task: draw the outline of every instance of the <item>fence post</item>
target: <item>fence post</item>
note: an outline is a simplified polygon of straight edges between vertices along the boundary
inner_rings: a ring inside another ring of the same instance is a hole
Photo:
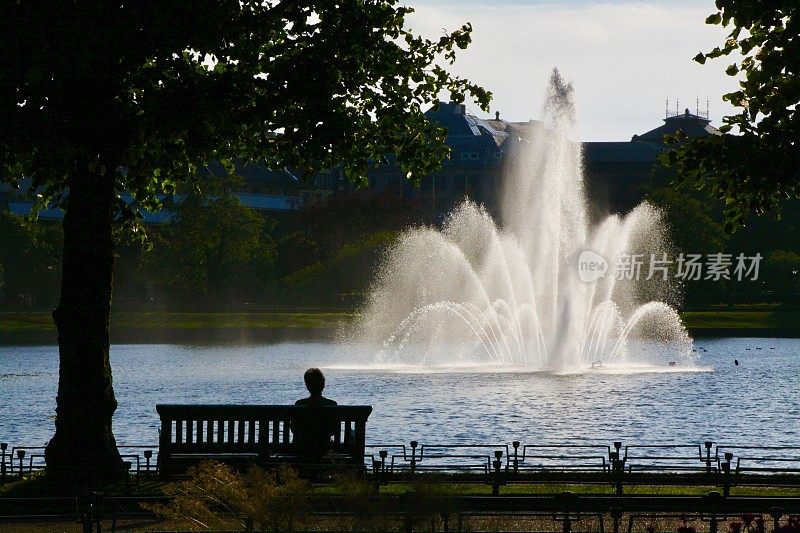
[[[783,509],[775,507],[770,509],[770,515],[773,519],[773,530],[774,532],[778,531],[779,527],[779,520],[783,514]]]
[[[709,533],[718,533],[718,513],[720,506],[720,493],[716,491],[712,491],[708,493],[708,499],[710,511]]]
[[[494,470],[494,481],[492,487],[492,496],[499,496],[499,487],[501,483],[501,470],[502,463],[501,459],[503,451],[498,450],[494,452],[495,459],[492,463]]]
[[[623,477],[625,460],[621,455],[622,441],[614,441],[615,452],[610,453],[612,461],[612,469],[614,472],[614,481],[617,495],[623,495]]]
[[[611,515],[612,519],[612,527],[613,533],[619,533],[620,517],[621,519],[622,513],[619,508],[611,508],[609,511]]]
[[[518,471],[518,449],[520,445],[520,441],[514,441],[513,440],[512,445],[514,449],[513,470],[513,471],[515,475]]]
[[[730,467],[731,465],[732,453],[726,453],[725,456],[726,461],[721,464],[721,466],[723,473],[723,494],[726,498],[730,495],[731,481],[731,472]]]
[[[153,453],[152,450],[145,450],[143,453],[144,456],[146,461],[146,470],[148,477],[150,474],[150,464]]]
[[[576,507],[576,503],[574,499],[574,495],[571,491],[566,491],[561,493],[559,500],[562,505],[563,509],[562,533],[571,533],[572,529],[570,512]]]
[[[571,521],[569,516],[570,515],[566,514],[562,523],[562,533],[571,533],[572,530],[571,525]]]
[[[403,528],[405,533],[412,533],[413,529],[413,522],[412,518],[413,514],[412,503],[414,492],[412,491],[405,491],[401,496],[401,500],[403,511]]]
[[[100,533],[101,529],[101,523],[99,518],[95,518],[95,509],[97,496],[97,492],[90,492],[87,499],[88,503],[84,517],[83,529],[85,533],[93,533],[95,524],[97,525],[97,533]]]
[[[19,478],[22,479],[23,477],[23,461],[26,454],[26,450],[17,450],[17,456],[19,460]]]
[[[712,471],[711,466],[711,449],[713,445],[713,441],[705,441],[704,445],[706,450],[706,473],[710,476]]]
[[[411,472],[413,473],[415,472],[416,462],[416,448],[418,444],[418,441],[414,440],[413,439],[410,443],[412,449],[411,468]]]
[[[378,480],[378,485],[386,482],[386,459],[388,455],[387,450],[379,450],[379,456],[381,460],[380,462],[380,466],[378,474],[376,477]]]
[[[441,510],[440,511],[440,517],[442,521],[442,525],[444,533],[445,532],[449,532],[449,523],[450,513],[449,509],[443,509]]]
[[[623,487],[622,480],[624,468],[623,465],[624,461],[619,458],[619,451],[615,451],[609,453],[612,464],[612,484],[615,488],[616,495],[621,496],[623,493]]]
[[[0,451],[2,455],[2,461],[0,464],[0,481],[5,482],[6,476],[6,452],[8,444],[4,442],[0,444]]]

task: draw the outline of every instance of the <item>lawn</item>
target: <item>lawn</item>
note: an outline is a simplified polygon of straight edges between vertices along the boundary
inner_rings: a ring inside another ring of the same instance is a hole
[[[681,313],[684,323],[689,330],[695,332],[712,329],[742,330],[743,334],[748,330],[800,330],[800,310],[794,309],[768,308],[750,309],[745,308],[732,310],[717,310],[689,311]]]
[[[158,333],[206,331],[229,331],[246,330],[256,332],[304,332],[331,335],[340,327],[354,320],[356,312],[343,310],[329,311],[316,310],[276,311],[263,310],[250,312],[232,311],[194,312],[172,311],[118,311],[112,312],[111,324],[112,338],[115,333]],[[685,311],[681,315],[687,328],[692,334],[701,336],[705,333],[717,335],[744,336],[755,334],[800,335],[800,309],[762,306],[755,308]],[[55,329],[49,312],[17,313],[0,313],[0,344],[3,340],[2,334],[8,334],[9,338],[20,338],[28,334],[32,335],[55,334]]]

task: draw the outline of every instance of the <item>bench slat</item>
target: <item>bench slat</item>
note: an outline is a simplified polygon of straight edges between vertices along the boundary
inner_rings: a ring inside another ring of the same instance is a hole
[[[162,424],[159,442],[159,467],[162,474],[169,475],[176,455],[193,458],[212,457],[216,454],[234,457],[239,456],[251,460],[268,461],[277,454],[290,455],[296,451],[292,440],[291,423],[307,412],[308,407],[293,405],[281,406],[267,405],[156,405]],[[347,461],[359,466],[363,465],[366,422],[372,410],[371,406],[325,406],[326,415],[337,421],[338,428],[332,446],[334,453],[350,456]]]

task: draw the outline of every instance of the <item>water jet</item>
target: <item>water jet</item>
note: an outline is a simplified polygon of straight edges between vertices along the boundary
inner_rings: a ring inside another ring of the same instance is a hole
[[[419,227],[406,230],[386,255],[351,337],[362,343],[380,345],[375,363],[433,367],[484,364],[490,367],[511,367],[567,373],[603,368],[693,366],[692,342],[673,306],[678,300],[678,290],[665,271],[662,276],[635,276],[623,270],[625,257],[666,258],[672,251],[660,210],[644,202],[625,216],[611,215],[599,220],[590,220],[584,185],[573,88],[554,69],[544,107],[544,127],[531,124],[525,134],[510,142],[498,215],[493,216],[483,207],[468,200],[450,212],[441,228]]]

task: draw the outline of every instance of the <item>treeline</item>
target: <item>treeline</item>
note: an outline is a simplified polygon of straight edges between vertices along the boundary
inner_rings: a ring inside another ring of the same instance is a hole
[[[174,216],[168,224],[148,227],[149,245],[119,243],[113,304],[133,306],[218,307],[247,305],[277,307],[350,307],[360,304],[374,276],[379,259],[406,226],[430,223],[430,211],[424,205],[394,196],[381,196],[365,191],[357,191],[301,210],[269,216],[242,206],[234,195],[218,194],[211,196],[189,195],[180,203],[168,206]],[[647,192],[647,199],[663,209],[677,253],[763,255],[758,280],[689,281],[684,284],[684,307],[691,308],[723,304],[800,304],[800,203],[785,203],[780,213],[751,218],[744,227],[731,236],[722,230],[722,205],[697,192],[677,191],[656,180]],[[56,305],[59,292],[61,229],[59,222],[32,223],[6,212],[0,212],[0,308],[8,310],[51,309]]]
[[[666,172],[656,172],[646,191],[646,199],[662,209],[675,249],[673,254],[729,254],[733,263],[730,269],[731,279],[688,281],[683,284],[683,307],[694,308],[714,305],[759,304],[800,304],[800,201],[786,200],[777,209],[759,216],[751,215],[735,233],[727,234],[723,228],[723,201],[711,198],[705,191],[677,190],[668,184],[672,176]],[[733,273],[739,253],[749,257],[761,255],[757,279],[736,280]]]
[[[179,203],[167,205],[173,216],[168,224],[147,227],[149,243],[118,243],[113,304],[135,306],[219,307],[246,305],[280,307],[350,307],[359,303],[372,279],[380,257],[404,227],[425,222],[424,208],[414,201],[359,191],[338,197],[336,201],[278,215],[266,215],[241,205],[234,195],[188,195]],[[59,292],[61,229],[60,223],[46,222],[33,223],[7,212],[0,213],[0,307],[9,310],[48,309],[55,306]]]

